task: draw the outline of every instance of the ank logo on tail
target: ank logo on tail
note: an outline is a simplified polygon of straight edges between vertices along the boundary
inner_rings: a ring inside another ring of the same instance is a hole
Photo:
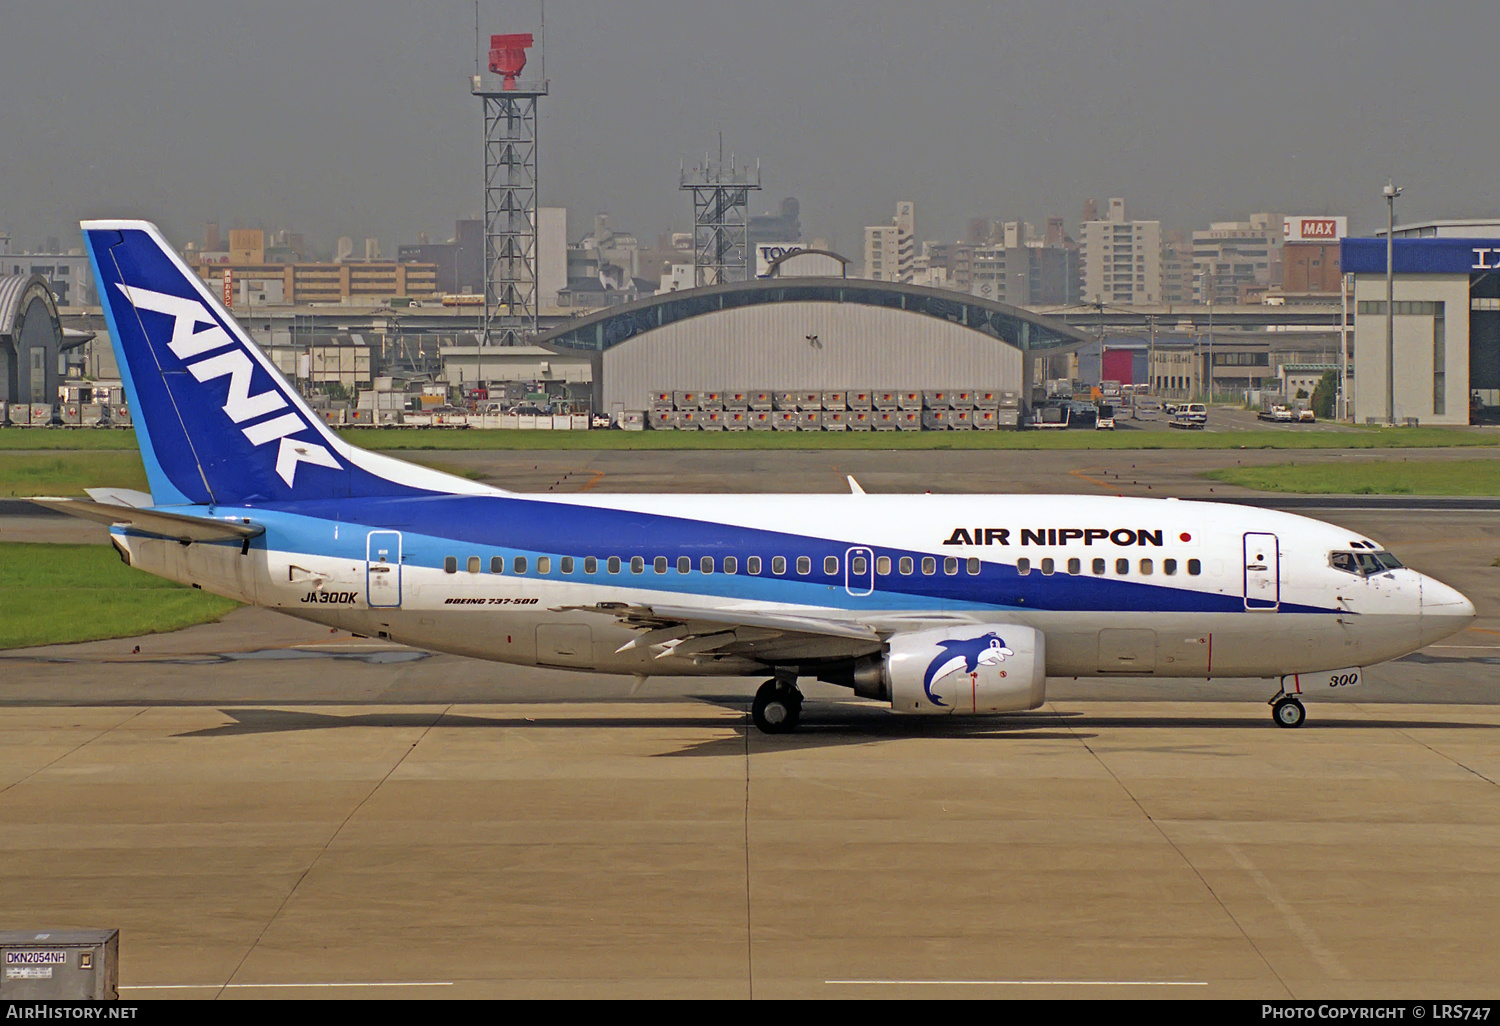
[[[990,632],[977,638],[941,641],[936,644],[942,651],[929,663],[924,677],[923,686],[928,699],[935,705],[945,707],[945,703],[932,694],[931,685],[961,667],[967,673],[973,674],[980,665],[995,665],[1015,654],[996,633]]]
[[[250,391],[254,366],[247,352],[219,324],[199,301],[117,283],[118,288],[135,308],[167,315],[174,319],[171,340],[166,344],[173,354],[186,363],[188,372],[201,384],[225,376],[229,377],[228,397],[222,409],[240,429],[247,440],[256,447],[280,440],[275,471],[289,487],[293,485],[298,464],[303,462],[338,470],[341,466],[324,445],[290,437],[310,427],[292,408],[284,396],[274,388],[251,395]]]

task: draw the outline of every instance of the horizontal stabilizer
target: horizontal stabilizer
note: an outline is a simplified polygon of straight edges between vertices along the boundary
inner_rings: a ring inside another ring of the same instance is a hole
[[[187,542],[193,542],[249,539],[264,534],[264,527],[240,519],[222,520],[184,514],[163,512],[85,500],[56,497],[30,497],[27,501],[70,515],[108,525],[122,525],[143,532]]]
[[[156,504],[149,493],[130,489],[118,488],[86,488],[85,491],[93,501],[105,504],[135,508],[147,508]]]

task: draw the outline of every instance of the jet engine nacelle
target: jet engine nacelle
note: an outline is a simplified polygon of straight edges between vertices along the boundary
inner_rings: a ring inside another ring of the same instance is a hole
[[[908,714],[965,714],[1010,712],[1038,708],[1045,700],[1045,634],[1020,625],[965,625],[897,635],[890,639],[885,670],[893,711]]]

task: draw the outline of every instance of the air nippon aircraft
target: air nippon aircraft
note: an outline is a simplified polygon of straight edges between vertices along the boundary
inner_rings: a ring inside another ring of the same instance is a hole
[[[150,494],[91,491],[93,501],[46,499],[52,507],[105,523],[124,561],[147,572],[304,619],[417,647],[518,664],[633,675],[760,675],[752,718],[767,733],[791,731],[801,714],[800,677],[832,682],[906,714],[989,714],[1038,708],[1049,676],[1256,677],[1281,684],[1272,700],[1274,722],[1292,728],[1304,722],[1303,693],[1358,684],[1362,667],[1408,653],[1464,628],[1475,609],[1460,592],[1403,566],[1373,540],[1345,529],[1286,513],[1214,503],[1087,496],[866,495],[852,481],[849,495],[520,495],[354,448],[330,432],[149,222],[93,221],[82,224],[150,484]]]

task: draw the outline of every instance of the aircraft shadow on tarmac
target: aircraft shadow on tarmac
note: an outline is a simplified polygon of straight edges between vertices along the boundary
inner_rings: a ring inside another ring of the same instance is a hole
[[[378,712],[341,715],[286,708],[220,708],[234,722],[175,735],[184,738],[205,738],[315,730],[358,728],[612,729],[679,730],[686,728],[727,728],[733,731],[661,756],[743,756],[750,749],[749,737],[757,738],[757,749],[769,745],[790,750],[846,746],[915,738],[959,740],[1044,740],[1087,741],[1099,737],[1098,730],[1159,730],[1164,729],[1275,730],[1267,717],[1254,715],[1217,717],[1183,714],[1144,716],[1111,716],[1064,710],[969,719],[918,719],[895,717],[881,707],[809,702],[797,733],[775,738],[760,736],[750,724],[744,697],[697,697],[705,704],[704,715],[624,716],[476,716],[438,712]],[[1496,729],[1500,725],[1470,721],[1387,718],[1345,719],[1334,717],[1309,721],[1303,730],[1454,729]],[[731,721],[714,710],[734,710],[742,715]]]

